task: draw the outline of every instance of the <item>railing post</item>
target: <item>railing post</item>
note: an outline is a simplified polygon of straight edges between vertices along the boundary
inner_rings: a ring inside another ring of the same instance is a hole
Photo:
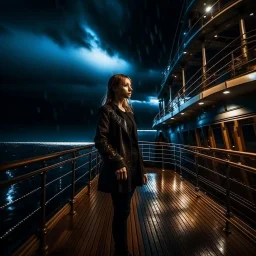
[[[176,146],[174,144],[174,163],[175,173],[176,171]]]
[[[98,173],[98,152],[96,152],[96,162],[95,171],[95,175],[99,174]]]
[[[162,171],[166,171],[164,169],[164,155],[163,144],[162,146]]]
[[[70,203],[71,209],[70,213],[71,215],[75,215],[76,213],[74,209],[75,199],[75,175],[76,165],[76,161],[77,160],[73,159],[72,164],[72,187]],[[76,152],[73,153],[73,158],[76,158]]]
[[[231,233],[230,228],[230,223],[231,211],[230,194],[230,166],[231,165],[227,164],[226,173],[226,216],[227,218],[226,223],[226,227],[225,225],[224,231],[229,234]],[[228,161],[230,161],[230,156],[229,154],[227,155]]]
[[[232,77],[235,77],[235,65],[234,54],[232,51],[231,56],[231,60],[232,62],[231,67]]]
[[[198,157],[197,152],[199,151],[195,150],[195,160],[196,174],[196,187],[195,189],[198,194],[196,195],[199,196],[199,190],[200,192],[199,183],[199,172],[198,161]]]
[[[91,178],[92,163],[92,148],[91,151],[89,155],[89,177],[88,192],[89,196],[91,193],[91,180],[92,176]]]
[[[151,156],[150,158],[151,152],[151,144],[149,144],[149,163],[151,160]]]
[[[182,168],[181,163],[182,165],[181,154],[181,146],[179,147],[180,151],[180,176],[181,180],[183,180],[182,173]]]
[[[47,231],[46,222],[46,173],[45,171],[41,173],[41,200],[40,205],[41,203],[41,213],[40,220],[41,218],[40,233],[40,255],[42,255],[43,256],[48,254],[48,246],[46,240]],[[46,167],[46,164],[45,165]]]

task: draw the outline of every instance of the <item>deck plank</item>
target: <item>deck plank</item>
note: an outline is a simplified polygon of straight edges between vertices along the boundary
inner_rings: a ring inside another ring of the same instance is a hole
[[[225,234],[222,229],[225,225],[225,218],[220,215],[216,210],[224,215],[225,209],[207,196],[201,193],[202,197],[197,197],[193,185],[184,180],[181,180],[178,174],[173,171],[148,170],[149,181],[147,185],[136,189],[131,204],[131,213],[128,219],[128,247],[134,256],[179,255],[256,255],[256,245],[251,242],[238,230],[231,226],[232,234],[230,235]],[[97,178],[92,183],[92,194],[83,196],[75,205],[77,213],[75,216],[65,216],[60,222],[57,227],[58,231],[54,230],[50,231],[49,237],[53,242],[49,243],[49,255],[78,255],[113,256],[114,248],[113,238],[111,234],[113,210],[111,198],[110,194],[103,193],[97,191]],[[215,209],[209,208],[210,203]]]

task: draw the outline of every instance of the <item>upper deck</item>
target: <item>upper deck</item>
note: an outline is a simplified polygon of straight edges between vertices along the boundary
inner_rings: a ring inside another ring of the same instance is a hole
[[[179,28],[179,36],[174,54],[171,53],[170,59],[167,67],[163,73],[163,79],[160,86],[158,96],[160,103],[160,111],[154,120],[153,126],[156,127],[166,121],[170,122],[174,115],[166,115],[175,109],[179,109],[178,114],[186,110],[179,107],[196,96],[198,100],[193,99],[193,103],[198,103],[201,98],[199,94],[208,94],[207,89],[250,73],[255,70],[255,36],[256,32],[254,11],[256,11],[256,2],[248,0],[238,0],[234,1],[196,1],[188,2],[182,16]],[[215,97],[215,101],[208,100],[215,103],[219,99]],[[186,105],[185,109],[190,105]]]

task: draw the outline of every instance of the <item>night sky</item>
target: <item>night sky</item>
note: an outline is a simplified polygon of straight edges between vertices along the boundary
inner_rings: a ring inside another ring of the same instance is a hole
[[[132,104],[139,129],[151,129],[153,117],[158,113],[157,92],[161,78],[168,61],[180,11],[182,0],[87,0],[59,0],[53,1],[45,0],[13,1],[1,1],[0,16],[0,76],[1,82],[0,95],[0,141],[92,141],[94,136],[97,117],[97,111],[106,92],[106,88],[109,77],[116,73],[122,73],[131,77],[133,81],[134,92],[132,96]]]

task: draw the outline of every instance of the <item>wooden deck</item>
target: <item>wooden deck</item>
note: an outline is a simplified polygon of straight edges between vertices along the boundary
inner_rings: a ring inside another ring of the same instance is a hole
[[[179,175],[172,171],[164,171],[155,170],[148,173],[149,181],[147,185],[142,187],[137,188],[132,200],[131,214],[128,220],[128,242],[129,250],[135,255],[166,255],[256,255],[256,245],[247,238],[238,230],[233,227],[232,234],[228,235],[223,231],[225,224],[225,220],[219,217],[216,210],[223,212],[225,210],[204,195],[200,198],[196,197],[196,194],[192,185],[186,181],[180,179]],[[76,203],[76,209],[77,213],[74,217],[70,216],[66,216],[61,220],[57,226],[49,235],[49,255],[99,255],[109,256],[113,254],[113,240],[111,234],[111,222],[113,213],[110,195],[96,191],[97,179],[92,184],[92,193],[90,196],[86,195]],[[211,203],[215,210],[209,208],[209,203]]]

